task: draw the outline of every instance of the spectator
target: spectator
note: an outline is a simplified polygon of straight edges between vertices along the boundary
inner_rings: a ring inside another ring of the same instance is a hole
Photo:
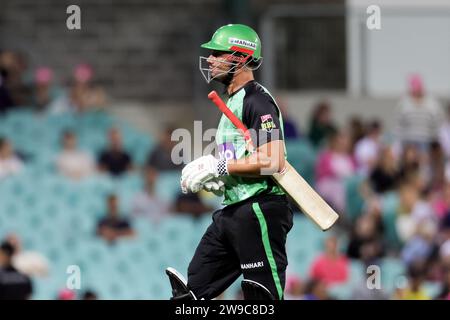
[[[450,102],[447,106],[445,121],[444,121],[439,129],[439,133],[438,138],[439,142],[443,149],[446,159],[450,159]]]
[[[56,161],[56,165],[59,173],[71,179],[76,180],[89,176],[93,174],[95,170],[95,164],[93,159],[90,154],[77,148],[77,138],[74,132],[70,131],[63,132],[62,141],[62,150],[57,157]]]
[[[305,285],[305,293],[303,297],[303,300],[330,300],[325,282],[319,279],[313,278],[314,279],[309,279]]]
[[[450,182],[446,182],[443,188],[442,192],[439,193],[433,200],[432,207],[433,205],[433,210],[439,220],[443,219],[445,217],[446,213],[450,211]]]
[[[408,285],[404,289],[399,292],[399,296],[394,297],[403,300],[429,300],[430,298],[426,293],[424,289],[423,284],[425,276],[425,271],[423,262],[417,261],[408,268]]]
[[[286,284],[284,300],[299,300],[303,299],[303,293],[304,295],[303,288],[304,290],[303,285],[300,278],[298,276],[294,275],[288,275],[286,278]]]
[[[350,119],[348,129],[349,129],[350,139],[350,151],[353,155],[356,144],[366,135],[364,125],[362,119],[358,116],[352,116]]]
[[[3,93],[3,99],[6,99],[6,110],[16,106],[26,106],[30,101],[31,90],[29,86],[24,83],[25,73],[28,67],[27,59],[23,53],[6,50],[0,53],[0,67],[2,74],[2,83],[0,87],[4,88]]]
[[[119,216],[118,198],[114,195],[110,195],[107,199],[107,212],[104,218],[99,221],[97,227],[97,235],[101,237],[106,241],[112,245],[117,239],[127,237],[133,237],[135,233],[130,224],[128,220]]]
[[[344,132],[337,132],[329,137],[329,143],[328,148],[319,155],[316,165],[316,186],[319,193],[339,212],[344,212],[346,203],[345,202],[345,179],[354,174],[355,170],[355,164],[349,152],[350,145],[349,136]]]
[[[399,175],[401,179],[406,179],[412,174],[420,173],[420,171],[422,160],[418,147],[412,144],[408,144],[404,146],[399,163]]]
[[[421,197],[419,188],[412,183],[406,182],[401,185],[400,190],[400,197],[399,213],[396,222],[396,229],[401,241],[406,242],[411,239],[416,232],[419,224],[429,221],[432,223],[437,223],[436,218],[431,205],[425,198]]]
[[[0,246],[0,300],[26,300],[31,298],[33,289],[31,279],[26,275],[18,271],[12,264],[12,258],[14,254],[14,248],[9,242],[3,242]]]
[[[369,126],[367,135],[361,139],[356,143],[354,155],[358,166],[359,172],[366,176],[373,170],[376,165],[380,153],[381,147],[381,124],[377,121],[373,121]]]
[[[149,154],[147,162],[147,166],[152,167],[158,171],[179,170],[182,168],[182,164],[175,164],[172,160],[171,154],[172,150],[175,145],[175,141],[172,141],[171,138],[172,132],[176,129],[171,126],[167,126],[163,131],[160,136],[159,142]]]
[[[345,256],[339,253],[338,240],[336,236],[330,236],[325,241],[325,252],[315,259],[312,264],[310,270],[310,277],[324,282],[327,286],[337,284],[344,283],[348,280],[349,274],[349,262]]]
[[[66,288],[64,288],[59,291],[57,295],[57,300],[63,300],[65,301],[74,300],[76,299],[76,295],[74,291]]]
[[[422,152],[426,151],[431,141],[436,140],[438,135],[438,131],[442,123],[443,115],[440,105],[436,99],[430,95],[426,94],[423,81],[420,75],[414,74],[409,77],[409,91],[408,95],[402,98],[397,108],[396,125],[396,134],[402,145],[411,144],[415,145]]]
[[[39,111],[43,111],[50,107],[61,95],[61,91],[53,84],[53,70],[48,67],[43,66],[36,69],[34,76],[34,85],[32,97],[32,103],[35,108]]]
[[[437,225],[429,221],[425,221],[424,223],[418,224],[416,233],[412,237],[404,246],[401,253],[401,257],[405,265],[409,266],[414,262],[418,260],[423,261],[428,261],[436,247],[434,240],[437,233]]]
[[[5,52],[0,50],[0,115],[5,112],[7,111],[14,106],[14,103],[12,99],[11,94],[7,85],[8,81],[8,72],[9,74],[7,63],[5,60],[6,55]]]
[[[382,194],[386,192],[394,190],[396,188],[399,175],[395,158],[391,147],[386,145],[379,154],[377,162],[374,169],[370,174],[369,179],[371,188],[374,192],[378,194]]]
[[[12,263],[15,268],[20,272],[30,277],[44,277],[48,276],[49,272],[49,262],[47,258],[41,253],[36,251],[23,250],[20,238],[15,234],[11,234],[6,237],[5,241],[10,244],[14,249],[14,254],[12,258]]]
[[[106,103],[106,95],[102,87],[94,84],[93,80],[94,76],[94,72],[91,66],[82,62],[75,67],[73,75],[73,83],[70,90],[70,101],[76,111],[82,112],[105,107]]]
[[[8,176],[13,175],[20,173],[23,169],[24,165],[20,158],[15,154],[13,147],[7,139],[0,137],[0,180]]]
[[[94,291],[90,290],[87,290],[82,294],[81,299],[82,300],[98,300],[98,296]]]
[[[424,176],[425,176],[428,188],[432,191],[441,191],[444,185],[445,181],[445,156],[443,151],[438,141],[431,141],[429,149],[428,156],[423,166]]]
[[[153,222],[157,223],[169,213],[169,205],[157,197],[155,193],[155,184],[158,177],[158,172],[154,168],[150,167],[146,169],[144,174],[145,182],[144,190],[135,196],[132,202],[132,211],[133,215],[138,216],[144,216],[150,218]]]
[[[132,169],[132,160],[130,155],[123,149],[121,132],[117,128],[113,128],[109,130],[109,146],[104,150],[101,153],[98,160],[98,164],[100,171],[106,171],[114,176],[118,176]]]
[[[331,116],[331,109],[329,103],[326,101],[322,101],[317,104],[313,112],[312,118],[311,118],[308,137],[312,144],[316,147],[320,147],[328,138],[332,134],[336,131],[336,127],[332,121]]]
[[[284,138],[287,140],[292,139],[297,139],[301,137],[301,134],[297,127],[297,125],[293,119],[289,116],[288,111],[287,105],[285,99],[281,97],[280,96],[277,100],[278,102],[278,106],[283,117]]]
[[[384,255],[384,248],[382,238],[380,232],[381,226],[381,221],[376,219],[375,215],[369,214],[364,214],[358,218],[351,233],[347,250],[347,256],[352,259],[361,259],[368,265],[375,262],[376,260]]]

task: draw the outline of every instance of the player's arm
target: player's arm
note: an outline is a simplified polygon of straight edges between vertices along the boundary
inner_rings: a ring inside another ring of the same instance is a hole
[[[232,175],[238,175],[256,177],[273,174],[282,170],[285,165],[285,154],[283,137],[281,128],[279,111],[271,97],[265,94],[255,94],[245,101],[243,113],[243,123],[250,131],[251,139],[255,145],[256,151],[247,157],[235,160],[229,160],[227,164],[228,173]]]
[[[276,141],[271,141],[257,148],[255,152],[249,156],[250,157],[234,160],[229,160],[227,164],[227,168],[230,175],[237,175],[253,177],[257,177],[270,174],[281,171],[285,167],[284,146],[283,140],[274,140]]]

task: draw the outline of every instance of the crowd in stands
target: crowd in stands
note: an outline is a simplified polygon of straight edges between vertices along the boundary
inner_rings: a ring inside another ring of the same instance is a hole
[[[309,128],[299,128],[292,119],[285,115],[286,140],[306,142],[317,155],[314,165],[314,187],[340,214],[339,224],[325,241],[323,252],[312,262],[307,278],[288,273],[286,288],[286,299],[332,299],[331,288],[347,281],[350,276],[350,261],[355,260],[363,262],[365,266],[375,265],[385,257],[395,257],[401,260],[408,271],[405,285],[398,285],[393,296],[376,290],[366,291],[363,284],[353,292],[352,298],[383,299],[450,299],[450,106],[445,113],[440,101],[429,94],[420,76],[415,74],[409,78],[408,92],[400,101],[395,112],[396,126],[393,132],[386,131],[379,119],[366,120],[355,116],[342,128],[334,122],[332,101],[320,101],[312,112]],[[136,237],[132,219],[144,216],[156,224],[174,212],[190,214],[196,218],[215,209],[196,194],[180,194],[172,204],[156,196],[155,185],[160,173],[168,171],[178,172],[182,167],[173,163],[170,156],[174,143],[170,138],[174,127],[169,126],[162,131],[157,144],[148,154],[146,164],[139,166],[125,147],[120,129],[112,126],[105,134],[107,143],[99,153],[79,148],[77,133],[67,128],[60,137],[60,152],[54,155],[54,172],[76,182],[92,175],[103,174],[117,177],[138,171],[144,182],[142,190],[132,198],[130,215],[123,215],[120,209],[121,194],[110,194],[104,199],[107,210],[92,232],[112,246],[123,238]],[[85,63],[75,66],[71,77],[65,86],[57,82],[53,70],[48,67],[38,67],[31,77],[25,55],[10,51],[0,51],[0,117],[25,106],[40,114],[68,113],[73,114],[96,111],[107,112],[108,99],[103,89],[96,83],[93,68]],[[18,281],[9,297],[26,299],[30,297],[32,289],[30,278],[47,272],[47,258],[37,253],[24,252],[20,247],[18,236],[1,235],[3,240],[0,250],[0,289],[7,287],[11,276]],[[0,182],[20,173],[31,161],[8,136],[0,136]],[[350,213],[347,181],[354,177],[362,177],[353,197],[361,197],[363,204],[356,213]],[[397,200],[394,207],[392,230],[386,224],[384,200],[391,195]],[[430,297],[422,287],[427,280],[440,284],[440,293]],[[57,294],[57,299],[75,299],[74,293],[63,290]],[[88,291],[80,298],[95,299],[97,293]],[[285,102],[281,101],[280,108],[285,114]],[[0,290],[0,299],[5,291]]]

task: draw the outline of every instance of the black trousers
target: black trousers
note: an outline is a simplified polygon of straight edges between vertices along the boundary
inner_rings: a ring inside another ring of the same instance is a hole
[[[285,273],[288,262],[285,247],[287,235],[293,225],[293,215],[285,196],[267,194],[253,197],[239,203],[230,205],[213,213],[213,221],[202,238],[196,250],[188,269],[188,287],[193,291],[197,298],[211,299],[215,298],[223,292],[242,274],[245,279],[256,281],[265,286],[278,299],[282,299],[285,285]]]

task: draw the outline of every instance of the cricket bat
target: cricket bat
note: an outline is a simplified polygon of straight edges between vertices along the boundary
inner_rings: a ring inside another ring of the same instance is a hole
[[[324,231],[332,227],[337,220],[339,216],[307,182],[302,177],[286,160],[284,169],[278,173],[274,173],[272,177],[275,181],[286,193],[300,209]],[[243,134],[246,141],[252,146],[251,137],[245,125],[231,111],[217,93],[216,91],[211,91],[207,96],[233,124],[236,128],[240,129]]]

